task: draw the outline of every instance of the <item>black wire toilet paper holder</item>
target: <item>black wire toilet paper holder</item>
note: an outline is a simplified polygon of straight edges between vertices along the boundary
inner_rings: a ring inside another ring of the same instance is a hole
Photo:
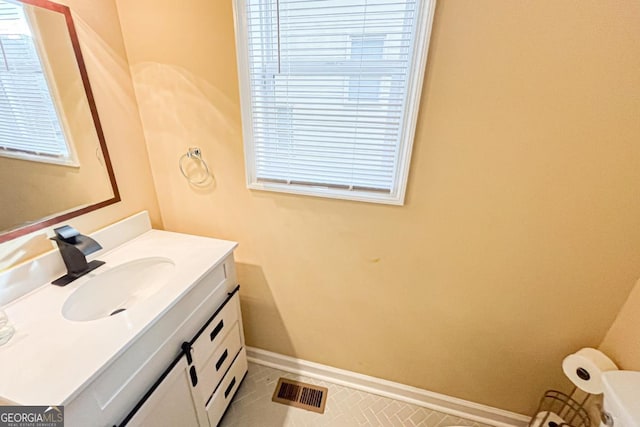
[[[541,399],[537,409],[536,414],[529,423],[529,427],[562,427],[566,426],[575,427],[591,427],[592,423],[586,406],[592,394],[585,393],[574,387],[570,395],[556,390],[547,390]],[[559,423],[552,419],[551,414],[555,414],[564,421]]]

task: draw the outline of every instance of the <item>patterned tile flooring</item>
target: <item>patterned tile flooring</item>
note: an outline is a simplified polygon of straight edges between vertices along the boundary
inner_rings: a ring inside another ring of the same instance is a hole
[[[248,373],[220,424],[221,427],[296,427],[300,426],[361,427],[377,426],[390,427],[400,426],[415,427],[439,427],[454,426],[489,427],[476,422],[434,411],[429,409],[333,384],[250,363]],[[325,414],[319,414],[275,403],[270,400],[280,376],[322,386],[329,388]]]

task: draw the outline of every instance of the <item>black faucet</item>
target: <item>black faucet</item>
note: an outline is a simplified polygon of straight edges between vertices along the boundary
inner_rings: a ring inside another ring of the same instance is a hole
[[[61,255],[67,268],[67,274],[53,281],[52,284],[60,286],[65,286],[80,277],[99,267],[105,263],[103,261],[95,260],[87,263],[86,256],[102,249],[101,245],[91,238],[82,234],[71,226],[66,225],[61,227],[54,229],[56,236],[50,239],[56,242],[60,250]]]

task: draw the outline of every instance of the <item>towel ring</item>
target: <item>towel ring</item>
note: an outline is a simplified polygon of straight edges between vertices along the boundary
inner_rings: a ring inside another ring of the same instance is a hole
[[[182,174],[191,184],[196,185],[201,185],[208,181],[211,176],[211,174],[207,164],[202,157],[202,153],[200,148],[196,147],[190,147],[187,152],[180,157],[179,162],[179,169]],[[201,163],[205,170],[205,177],[200,180],[194,180],[185,172],[184,167],[184,159],[195,159]]]

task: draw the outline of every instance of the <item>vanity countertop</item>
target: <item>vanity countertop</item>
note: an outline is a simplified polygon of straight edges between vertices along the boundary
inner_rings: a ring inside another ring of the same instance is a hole
[[[0,396],[22,405],[65,405],[72,400],[115,359],[196,284],[204,275],[223,261],[238,245],[234,242],[156,230],[151,230],[107,252],[98,252],[96,256],[107,263],[88,275],[80,278],[65,287],[46,284],[3,307],[17,331],[12,339],[0,349]],[[128,310],[111,317],[83,322],[66,320],[62,314],[62,307],[68,296],[89,279],[109,269],[132,260],[147,257],[162,257],[171,259],[175,264],[170,280],[157,293]]]

